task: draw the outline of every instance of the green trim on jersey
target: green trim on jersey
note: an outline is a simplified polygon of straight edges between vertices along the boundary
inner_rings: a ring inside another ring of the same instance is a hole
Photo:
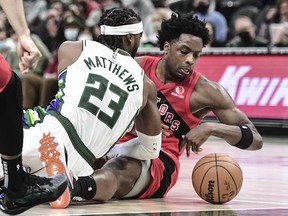
[[[115,51],[115,52],[119,52],[118,53],[123,55],[126,56],[131,56],[129,53],[124,50],[123,50],[119,48],[118,47]]]
[[[86,146],[82,141],[78,135],[77,132],[71,122],[65,117],[58,112],[54,110],[49,110],[48,113],[55,117],[62,125],[66,131],[69,137],[72,144],[77,152],[81,155],[83,159],[85,159],[88,164],[93,168],[93,165],[96,160],[96,158],[94,155]]]

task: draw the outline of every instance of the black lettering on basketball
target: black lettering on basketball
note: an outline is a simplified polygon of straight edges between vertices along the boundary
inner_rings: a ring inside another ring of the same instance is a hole
[[[215,181],[209,181],[208,184],[208,193],[206,194],[205,195],[207,201],[212,202],[214,201],[214,185]]]

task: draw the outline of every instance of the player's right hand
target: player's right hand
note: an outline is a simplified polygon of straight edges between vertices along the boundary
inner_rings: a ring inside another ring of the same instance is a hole
[[[32,39],[31,39],[30,35],[21,35],[20,37],[19,35],[18,41],[17,52],[19,60],[19,67],[21,72],[23,73],[27,73],[35,69],[38,63],[41,56],[41,54],[39,50],[36,46]]]

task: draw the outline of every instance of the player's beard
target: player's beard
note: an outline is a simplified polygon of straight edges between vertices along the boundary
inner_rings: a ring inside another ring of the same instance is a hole
[[[131,56],[134,58],[137,52],[139,46],[138,46],[136,43],[132,49],[131,54]]]

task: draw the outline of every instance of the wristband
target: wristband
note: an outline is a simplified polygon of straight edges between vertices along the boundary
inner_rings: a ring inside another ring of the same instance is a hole
[[[252,144],[253,140],[253,134],[251,130],[247,125],[243,124],[239,125],[239,126],[241,130],[242,136],[239,142],[235,145],[234,146],[241,149],[247,149]]]

